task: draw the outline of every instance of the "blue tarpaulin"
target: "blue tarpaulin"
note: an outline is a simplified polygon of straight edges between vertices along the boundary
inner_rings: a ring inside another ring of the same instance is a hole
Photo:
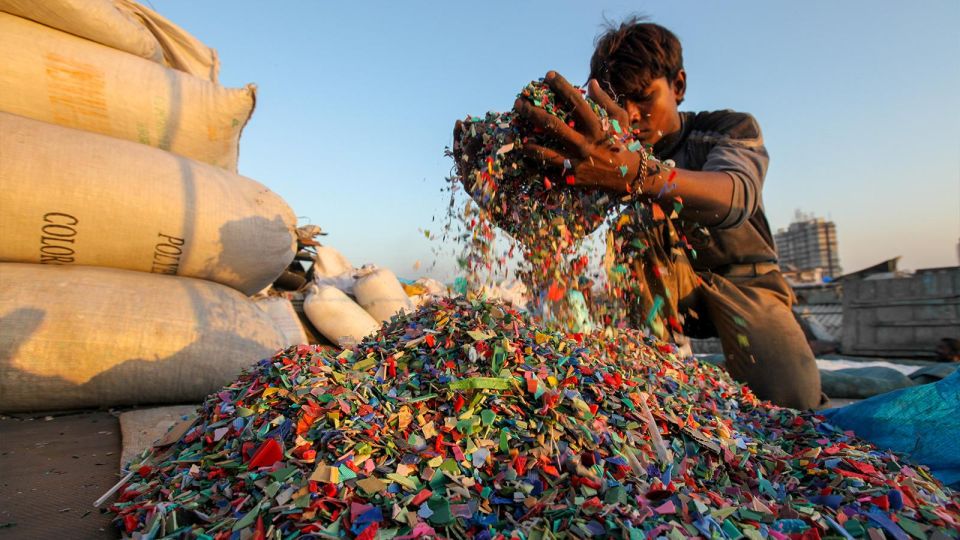
[[[926,465],[937,478],[953,488],[960,488],[960,410],[960,370],[938,382],[910,387],[876,396],[845,407],[821,411],[831,423],[843,429],[855,431],[856,435],[884,449],[890,449],[904,454],[916,463]]]

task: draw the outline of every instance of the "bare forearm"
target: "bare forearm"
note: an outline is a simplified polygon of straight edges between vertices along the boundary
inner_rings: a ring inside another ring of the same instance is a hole
[[[644,194],[654,202],[668,202],[680,197],[683,205],[680,215],[685,220],[708,226],[720,224],[726,218],[729,211],[734,189],[733,178],[725,172],[711,171],[695,171],[676,168],[648,178],[642,188]]]
[[[663,169],[661,173],[648,175],[639,186],[647,200],[660,203],[668,203],[678,198],[682,200],[683,208],[680,214],[683,219],[707,226],[717,225],[723,221],[729,212],[734,190],[733,179],[727,173],[721,172],[695,171],[677,168]],[[596,179],[586,178],[587,182],[596,187],[622,195],[626,194],[637,187],[629,182],[621,180],[613,180],[608,176]]]

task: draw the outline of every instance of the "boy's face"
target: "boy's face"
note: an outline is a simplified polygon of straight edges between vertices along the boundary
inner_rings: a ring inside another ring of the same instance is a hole
[[[680,130],[681,125],[678,107],[683,98],[685,91],[685,73],[682,69],[675,79],[671,81],[665,77],[654,79],[646,86],[635,92],[619,96],[619,101],[628,113],[632,128],[635,134],[643,143],[653,145],[660,141],[663,137]]]
[[[960,356],[959,356],[952,352],[950,347],[946,343],[940,342],[937,346],[935,350],[938,359],[941,359],[945,361],[960,361]]]

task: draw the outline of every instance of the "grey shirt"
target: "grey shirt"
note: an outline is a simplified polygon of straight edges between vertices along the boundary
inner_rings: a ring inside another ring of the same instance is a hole
[[[720,273],[727,265],[777,261],[775,246],[763,208],[762,190],[769,159],[758,123],[751,115],[727,110],[710,112],[681,112],[681,130],[664,138],[654,147],[654,154],[661,158],[674,160],[678,168],[699,171],[715,171],[728,173],[734,181],[733,195],[723,221],[718,225],[706,228],[684,223],[682,229],[698,255],[692,262],[694,269],[701,271],[711,270]]]

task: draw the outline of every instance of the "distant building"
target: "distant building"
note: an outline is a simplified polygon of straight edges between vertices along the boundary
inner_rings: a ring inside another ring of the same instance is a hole
[[[831,221],[814,217],[810,214],[805,214],[797,210],[794,221],[785,229],[779,229],[774,236],[779,255],[780,264],[786,271],[810,272],[820,270],[822,276],[834,278],[842,274],[837,244],[836,225]]]

